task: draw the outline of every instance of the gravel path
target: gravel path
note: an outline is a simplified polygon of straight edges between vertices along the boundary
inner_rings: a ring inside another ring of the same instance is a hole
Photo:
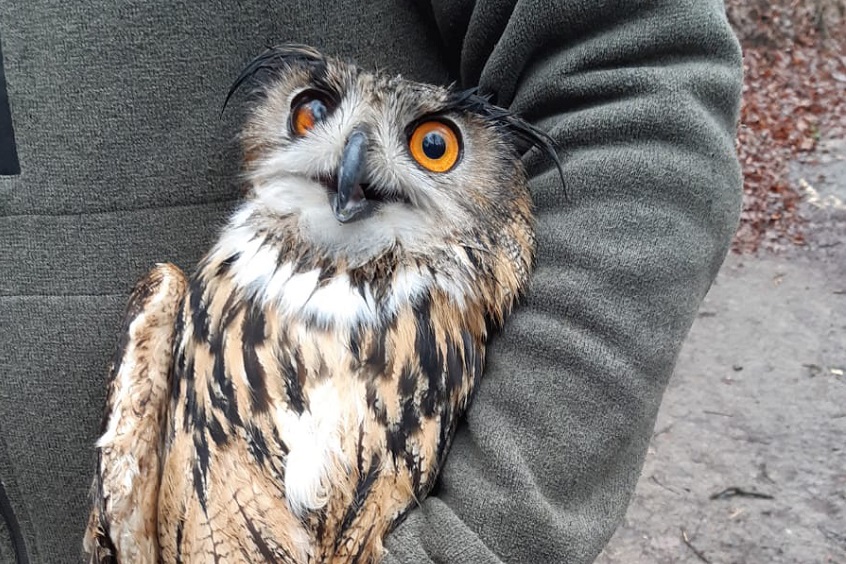
[[[794,164],[793,175],[806,180],[808,195],[804,211],[811,221],[808,247],[783,256],[729,257],[703,305],[681,355],[663,403],[643,472],[625,521],[597,562],[601,564],[676,563],[846,563],[846,204],[846,142],[829,144],[818,164]]]

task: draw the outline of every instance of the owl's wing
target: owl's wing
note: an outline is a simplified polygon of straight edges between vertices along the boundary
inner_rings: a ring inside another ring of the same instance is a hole
[[[97,443],[98,459],[93,485],[92,508],[83,544],[91,563],[154,563],[158,561],[157,514],[161,453],[168,401],[174,339],[177,332],[177,317],[188,283],[182,271],[173,264],[161,264],[151,270],[134,288],[125,312],[119,344],[110,372],[107,398],[100,438]]]

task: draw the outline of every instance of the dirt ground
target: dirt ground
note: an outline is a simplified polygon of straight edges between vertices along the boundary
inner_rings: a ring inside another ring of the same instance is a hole
[[[822,144],[817,164],[793,163],[792,172],[805,188],[804,214],[810,219],[808,247],[779,256],[730,256],[706,299],[680,357],[662,405],[643,472],[625,521],[597,562],[601,564],[678,563],[846,563],[846,203],[846,142]]]

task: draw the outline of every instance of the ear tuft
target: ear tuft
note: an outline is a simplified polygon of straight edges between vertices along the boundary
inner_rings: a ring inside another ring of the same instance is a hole
[[[326,64],[326,59],[322,54],[312,47],[301,44],[285,44],[266,48],[264,52],[253,59],[242,71],[230,88],[224,102],[221,115],[225,109],[230,99],[239,88],[250,79],[255,78],[262,72],[276,72],[297,66],[306,68],[315,69]]]
[[[563,169],[556,148],[556,142],[548,133],[520,118],[512,112],[491,103],[489,96],[479,94],[477,87],[453,92],[447,102],[447,109],[472,113],[481,117],[506,134],[513,144],[518,153],[523,152],[533,147],[537,148],[544,152],[555,164],[566,190],[566,184]]]

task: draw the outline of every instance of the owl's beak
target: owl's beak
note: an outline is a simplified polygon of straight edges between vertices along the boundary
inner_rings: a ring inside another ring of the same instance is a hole
[[[337,176],[337,193],[332,201],[333,212],[337,220],[343,224],[364,216],[370,207],[363,190],[362,183],[365,171],[365,161],[367,145],[367,137],[362,131],[356,130],[350,135],[344,148]]]

